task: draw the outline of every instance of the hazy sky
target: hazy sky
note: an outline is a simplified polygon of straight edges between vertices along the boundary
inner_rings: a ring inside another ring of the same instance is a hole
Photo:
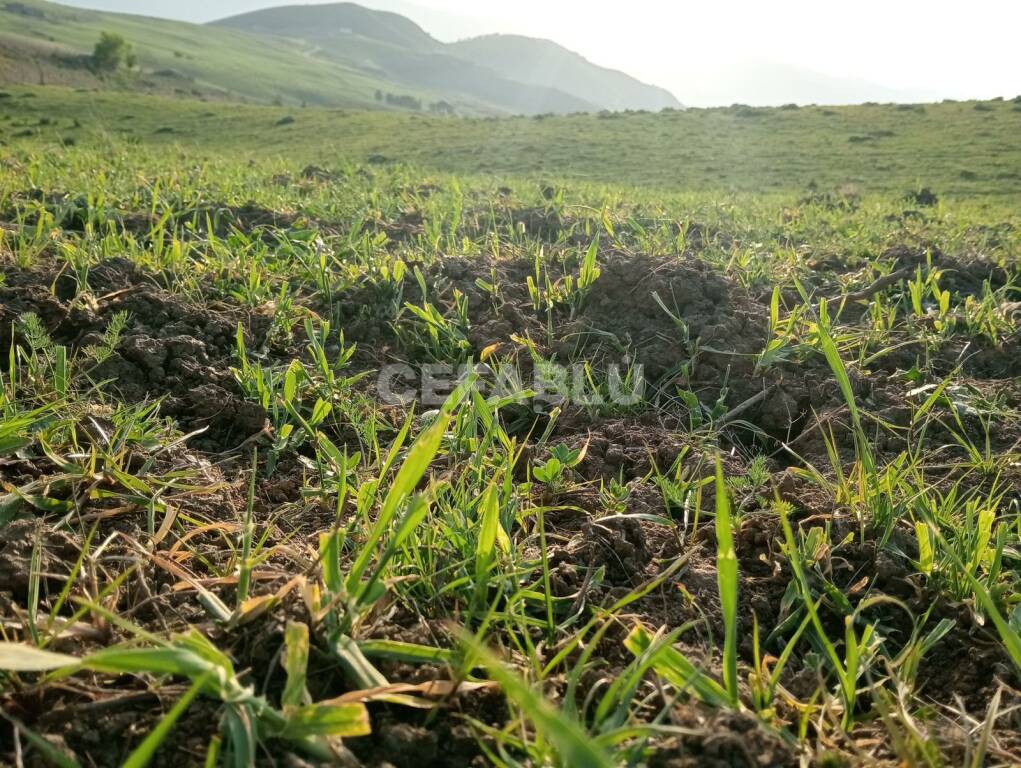
[[[598,64],[620,69],[644,80],[669,88],[688,104],[750,102],[762,91],[761,102],[818,100],[814,93],[827,88],[854,101],[859,91],[876,100],[985,97],[1021,95],[1021,0],[842,0],[698,0],[629,0],[625,2],[598,2],[594,0],[361,0],[361,4],[404,12],[441,40],[498,31],[553,39]],[[284,0],[67,0],[67,4],[203,21],[261,7],[288,4]],[[807,86],[800,77],[803,68],[812,84]],[[761,87],[764,80],[770,85],[768,98]]]

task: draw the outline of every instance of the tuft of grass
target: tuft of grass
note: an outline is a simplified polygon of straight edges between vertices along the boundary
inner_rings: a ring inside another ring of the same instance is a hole
[[[723,681],[731,706],[736,707],[739,702],[739,685],[737,665],[738,643],[738,595],[739,585],[738,562],[734,545],[732,512],[721,460],[717,456],[715,467],[715,491],[716,505],[715,524],[717,543],[716,567],[720,604],[724,624],[723,671]]]

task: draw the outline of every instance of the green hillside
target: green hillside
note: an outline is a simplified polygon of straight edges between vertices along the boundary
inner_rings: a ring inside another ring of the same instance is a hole
[[[351,2],[326,5],[286,6],[251,12],[214,23],[259,35],[289,38],[308,44],[318,55],[368,71],[387,75],[407,85],[456,92],[516,113],[533,114],[547,112],[677,108],[682,105],[667,91],[640,82],[623,73],[593,65],[584,58],[550,41],[510,35],[487,36],[452,44],[442,44],[402,15],[368,10]]]
[[[40,0],[25,0],[0,7],[0,84],[40,83],[265,102],[363,108],[387,108],[388,102],[377,99],[377,93],[389,93],[423,106],[444,100],[463,114],[525,113],[593,110],[596,106],[562,93],[501,80],[490,71],[450,57],[413,53],[408,48],[416,29],[423,45],[431,39],[411,22],[397,15],[373,12],[351,5],[365,23],[360,28],[383,39],[360,36],[340,55],[328,54],[315,41],[255,34],[221,25],[196,25],[146,17],[73,9]],[[139,58],[136,70],[100,79],[90,71],[86,57],[103,31],[120,34],[132,44]]]
[[[512,66],[511,58],[487,63],[475,52],[441,43],[402,15],[371,10],[351,3],[273,8],[202,25],[71,8],[40,0],[20,0],[0,4],[0,85],[37,84],[138,91],[159,94],[298,105],[455,111],[461,115],[565,113],[677,105],[670,95],[616,72],[595,67],[551,42],[529,41],[544,46],[552,75],[544,81],[540,74]],[[92,71],[88,56],[102,31],[120,34],[137,52],[137,67],[100,78]]]
[[[302,55],[293,43],[255,38],[232,30],[122,14],[103,13],[70,8],[38,0],[20,0],[0,7],[0,82],[17,82],[27,60],[33,61],[28,70],[32,82],[80,85],[103,85],[164,92],[184,91],[269,102],[371,106],[375,89],[387,86],[383,80],[329,61]],[[134,47],[139,59],[140,74],[100,83],[88,70],[80,58],[89,52],[103,30],[123,35]]]
[[[234,29],[269,39],[287,39],[305,47],[315,56],[391,80],[404,89],[424,89],[446,93],[448,101],[486,104],[495,111],[526,114],[596,111],[602,106],[599,102],[581,97],[553,81],[543,84],[521,81],[497,66],[453,56],[445,45],[434,39],[411,21],[397,14],[369,10],[351,2],[327,5],[287,6],[256,11],[214,22],[214,26]]]
[[[611,110],[644,109],[657,111],[664,108],[681,108],[681,104],[669,91],[643,83],[623,73],[594,65],[583,57],[551,41],[515,35],[496,34],[478,37],[451,44],[448,49],[467,60],[493,68],[514,80],[542,87],[556,87]]]
[[[123,136],[143,145],[176,146],[215,157],[224,151],[326,166],[344,162],[407,163],[455,173],[547,176],[675,189],[833,197],[836,205],[846,197],[877,192],[900,194],[930,186],[939,196],[995,196],[1015,200],[1021,193],[1021,148],[1015,139],[1021,129],[1021,104],[1002,101],[947,103],[915,106],[871,105],[845,107],[695,109],[669,112],[527,118],[449,118],[403,113],[205,103],[193,100],[52,88],[8,88],[9,97],[0,99],[0,139],[13,147],[71,142],[83,145]]]

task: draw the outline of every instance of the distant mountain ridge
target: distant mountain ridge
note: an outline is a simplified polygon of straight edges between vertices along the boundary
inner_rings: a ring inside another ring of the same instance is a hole
[[[508,34],[494,34],[480,36],[449,44],[447,48],[463,58],[492,68],[509,78],[521,82],[544,87],[555,87],[610,110],[643,109],[657,111],[664,108],[681,108],[682,104],[666,89],[646,84],[622,72],[593,64],[580,55],[548,40]]]
[[[680,102],[665,89],[647,85],[623,73],[592,64],[583,57],[551,41],[511,35],[489,35],[449,44],[438,41],[406,17],[391,12],[371,10],[351,2],[322,5],[284,6],[250,12],[213,22],[214,26],[230,28],[252,34],[304,41],[313,46],[313,53],[376,74],[386,74],[411,87],[450,90],[508,111],[529,113],[607,110],[680,108]]]

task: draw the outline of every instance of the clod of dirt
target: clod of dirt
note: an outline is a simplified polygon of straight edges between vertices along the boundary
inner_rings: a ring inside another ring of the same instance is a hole
[[[562,563],[606,568],[606,580],[612,584],[636,584],[641,582],[649,560],[649,554],[645,533],[639,520],[623,516],[606,518],[583,524],[581,532],[570,541],[567,546],[551,553],[551,565],[558,566]]]
[[[59,586],[65,575],[64,570],[78,558],[79,549],[70,537],[36,519],[17,519],[0,527],[0,588],[11,592],[16,599],[26,599],[31,583],[33,551],[38,542],[40,555],[39,572],[43,580]]]
[[[729,711],[720,711],[707,716],[693,707],[677,709],[675,716],[676,724],[697,729],[697,733],[673,738],[653,749],[648,768],[794,768],[799,762],[791,747],[778,736],[767,731],[757,723],[754,717],[748,714]]]

